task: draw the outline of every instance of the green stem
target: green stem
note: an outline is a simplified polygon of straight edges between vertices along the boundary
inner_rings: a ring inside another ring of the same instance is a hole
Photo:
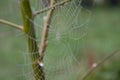
[[[0,19],[0,23],[8,25],[19,30],[23,31],[23,27],[19,25],[13,23],[2,19]]]
[[[32,63],[34,78],[36,80],[45,80],[45,76],[43,71],[43,67],[39,65],[38,60],[40,56],[39,57],[39,53],[37,45],[35,33],[33,21],[32,17],[32,13],[30,4],[29,0],[20,0],[21,11],[23,20],[24,27],[24,31],[27,36],[28,44],[28,48],[32,61],[33,65]]]

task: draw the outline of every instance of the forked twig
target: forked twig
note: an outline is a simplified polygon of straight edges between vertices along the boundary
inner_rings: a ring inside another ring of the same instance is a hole
[[[104,64],[104,62],[108,60],[120,51],[120,49],[119,49],[115,51],[103,59],[98,63],[97,62],[96,66],[94,66],[89,70],[87,71],[89,72],[86,72],[86,75],[85,73],[81,79],[78,78],[78,80],[86,80],[89,75],[98,68],[102,65]]]
[[[39,59],[40,63],[39,63],[40,65],[43,59],[45,48],[46,50],[47,42],[48,34],[51,20],[54,9],[55,8],[51,8],[48,12],[48,13],[44,18],[44,25],[42,35],[40,46],[39,51],[40,58]],[[53,0],[51,0],[50,5],[50,7],[53,6],[55,1]]]
[[[0,18],[0,23],[8,25],[19,30],[23,31],[23,27],[14,23],[1,19]]]
[[[64,4],[72,0],[65,0],[60,2],[59,2],[53,5],[41,10],[37,11],[33,13],[33,18],[39,14],[47,11],[51,9]]]

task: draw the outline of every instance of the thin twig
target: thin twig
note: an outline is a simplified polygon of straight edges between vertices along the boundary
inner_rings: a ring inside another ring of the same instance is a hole
[[[85,73],[87,74],[84,74],[82,78],[77,80],[86,80],[89,75],[98,68],[102,65],[104,64],[104,62],[108,60],[120,51],[120,49],[119,49],[115,51],[106,57],[97,64],[95,65],[97,66],[93,66],[90,70],[87,70],[89,71]]]
[[[52,9],[50,9],[48,13],[44,18],[44,25],[42,35],[41,42],[39,50],[40,59],[39,60],[41,63],[44,55],[45,48],[46,50],[47,42],[48,34],[51,20],[54,9],[53,7]],[[50,6],[53,6],[54,4],[54,0],[51,0]]]
[[[23,31],[23,27],[19,25],[13,23],[2,19],[0,19],[0,23],[8,25],[12,27],[20,30]]]
[[[53,5],[54,6],[50,6],[44,9],[37,11],[33,14],[33,18],[39,14],[47,11],[51,9],[64,4],[72,0],[65,0],[63,1],[62,1]]]

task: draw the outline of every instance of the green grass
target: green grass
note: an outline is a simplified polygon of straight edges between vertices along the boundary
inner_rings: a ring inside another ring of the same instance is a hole
[[[50,80],[74,80],[76,76],[78,70],[83,71],[86,69],[86,52],[89,48],[90,49],[94,52],[95,57],[97,61],[102,59],[103,57],[104,56],[119,48],[120,48],[120,36],[119,38],[120,30],[120,17],[120,13],[119,8],[115,8],[113,9],[95,9],[91,10],[92,14],[89,19],[90,19],[89,23],[86,23],[83,28],[80,28],[80,32],[81,31],[85,29],[86,36],[79,40],[74,40],[70,38],[73,37],[75,38],[78,37],[77,32],[76,34],[74,30],[74,33],[70,32],[68,28],[64,27],[65,21],[68,19],[64,19],[62,15],[60,14],[62,19],[60,20],[58,19],[62,24],[59,25],[59,22],[56,23],[51,25],[54,25],[56,31],[58,25],[62,27],[57,30],[63,32],[62,31],[66,29],[66,32],[64,32],[68,34],[61,36],[64,38],[59,41],[55,40],[55,32],[51,33],[49,45],[48,45],[45,58],[45,68],[49,75]],[[5,25],[0,24],[0,80],[26,80],[24,76],[22,76],[23,74],[23,69],[25,69],[26,75],[28,71],[29,73],[30,64],[28,65],[23,66],[24,62],[24,58],[26,51],[27,50],[25,37],[18,31]],[[110,61],[96,72],[91,76],[91,80],[119,80],[118,74],[120,69],[118,64],[119,62],[118,61],[120,56],[115,56],[111,63]],[[9,20],[16,23],[21,24],[20,12],[19,7],[14,7],[18,5],[13,5],[13,9],[9,10],[7,9],[13,4],[15,4],[13,0],[12,1],[8,3],[7,0],[3,0],[0,4],[2,4],[0,7],[0,18]],[[79,17],[78,22],[80,22],[79,25],[83,23],[89,16],[85,11],[82,11],[80,16],[79,14]],[[75,57],[79,62],[80,60],[81,64],[78,68],[77,63],[73,58],[73,56],[70,56],[72,52]],[[113,75],[115,79],[110,79],[111,77],[109,76]],[[75,70],[71,70],[71,71],[65,69],[71,69],[75,68]],[[66,11],[65,13],[69,14],[70,13]],[[73,67],[71,68],[68,66],[72,66]],[[42,32],[38,32],[40,33],[36,35],[38,35]],[[71,21],[73,20],[70,17]],[[111,64],[115,63],[115,65]],[[114,72],[114,76],[112,72]],[[69,33],[67,33],[68,30]],[[29,57],[29,55],[26,56]],[[76,65],[76,66],[74,66],[72,65]],[[69,46],[70,48],[67,47]],[[57,72],[56,74],[54,73]],[[69,72],[69,77],[68,75]]]

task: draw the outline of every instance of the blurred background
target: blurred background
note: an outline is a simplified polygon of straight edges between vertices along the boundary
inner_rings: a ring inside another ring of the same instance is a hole
[[[67,34],[63,36],[62,40],[59,32],[61,32],[59,30],[64,30],[63,26],[58,30],[58,33],[53,31],[51,31],[50,40],[46,53],[50,54],[46,54],[45,61],[45,70],[48,76],[48,80],[76,80],[76,78],[79,80],[79,77],[87,70],[92,67],[93,64],[103,59],[103,58],[111,53],[116,50],[120,48],[120,36],[119,38],[120,32],[120,0],[81,0],[80,6],[84,9],[80,11],[80,15],[78,20],[74,22],[77,24],[82,24],[85,26],[82,28],[78,29],[78,33],[77,33],[72,32],[68,33],[66,32],[70,30],[69,29],[65,31]],[[28,52],[27,51],[27,46],[26,39],[24,35],[24,34],[17,30],[8,26],[1,24],[0,25],[0,80],[32,80],[31,73],[32,73],[31,69],[31,65]],[[109,60],[97,70],[89,76],[87,80],[120,80],[120,62],[119,64],[120,57],[119,53],[113,57]],[[1,0],[0,5],[0,19],[4,19],[21,25],[22,24],[22,20],[20,10],[19,1],[17,0]],[[39,9],[37,1],[41,3],[41,0],[31,0],[31,4],[34,6],[32,8],[34,12],[34,10]],[[36,30],[38,40],[38,44],[40,42],[38,37],[41,33],[42,30],[41,27],[37,27]],[[39,19],[36,19],[35,26],[40,26]],[[80,39],[76,40],[78,36],[79,32],[83,32],[80,35]],[[70,16],[68,12],[63,11],[66,15]],[[57,35],[56,40],[53,38],[55,33],[56,37]],[[59,25],[59,18],[57,23],[54,25]],[[55,17],[52,25],[54,24],[54,22],[57,18]],[[63,22],[64,20],[63,16],[62,18]],[[57,13],[62,16],[63,15],[58,13],[60,12]],[[82,23],[86,22],[85,25]],[[58,58],[60,60],[57,62]],[[79,3],[76,2],[76,4],[79,4]],[[64,37],[68,37],[69,38],[64,38]],[[42,23],[41,26],[43,26]],[[54,29],[57,30],[57,28]],[[75,39],[70,39],[73,38]],[[56,61],[57,63],[54,62]]]

